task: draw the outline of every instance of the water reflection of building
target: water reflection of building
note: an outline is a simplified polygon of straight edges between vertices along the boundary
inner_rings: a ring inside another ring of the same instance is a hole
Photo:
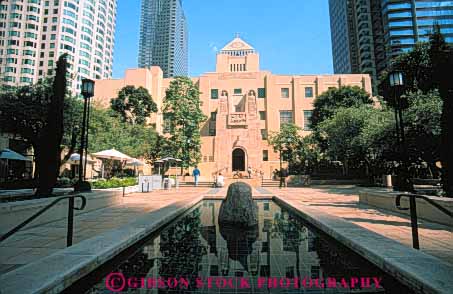
[[[288,278],[306,278],[337,277],[337,287],[340,288],[339,279],[357,276],[372,277],[379,276],[375,268],[362,258],[355,257],[345,248],[340,248],[311,231],[294,215],[271,201],[258,201],[259,221],[257,234],[248,245],[237,246],[238,252],[231,252],[231,245],[222,235],[222,228],[218,222],[218,217],[221,201],[205,201],[192,212],[166,228],[161,234],[149,241],[131,257],[111,272],[121,272],[127,277],[145,278],[147,279],[183,277],[195,280],[198,277],[250,277],[249,281],[257,287],[257,277]],[[132,289],[126,289],[121,293],[165,293],[163,289]],[[384,293],[384,289],[365,288],[363,289],[353,289],[353,293]],[[96,285],[91,293],[102,293],[105,289],[105,280]],[[304,289],[304,293],[313,291],[318,293],[320,289],[315,287]],[[322,289],[327,293],[335,293],[338,289]],[[241,230],[236,229],[237,236],[241,234]],[[250,244],[252,250],[245,249]],[[240,259],[235,255],[243,254]],[[390,289],[397,285],[391,284]],[[266,286],[262,291],[268,291]]]
[[[283,276],[290,277],[311,277],[315,278],[320,276],[319,260],[314,247],[314,236],[309,230],[296,226],[292,216],[271,201],[258,201],[259,216],[258,239],[252,244],[253,250],[247,257],[247,269],[241,263],[228,257],[227,244],[219,232],[218,216],[221,201],[206,201],[203,205],[201,216],[201,221],[206,231],[210,231],[208,240],[204,235],[203,242],[208,248],[208,254],[204,257],[202,264],[209,264],[209,270],[204,271],[202,275],[211,276],[226,275],[225,269],[229,269],[227,275],[232,276],[267,276],[278,277]]]

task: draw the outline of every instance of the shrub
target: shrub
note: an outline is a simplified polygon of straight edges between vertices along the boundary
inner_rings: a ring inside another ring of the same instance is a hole
[[[122,179],[114,177],[108,180],[104,179],[97,180],[92,182],[92,188],[97,189],[105,189],[123,187],[132,186],[137,185],[137,179],[135,178],[122,178]]]

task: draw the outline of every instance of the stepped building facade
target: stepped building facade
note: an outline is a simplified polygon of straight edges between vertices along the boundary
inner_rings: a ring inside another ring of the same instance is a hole
[[[219,171],[230,177],[236,170],[245,173],[249,166],[257,173],[264,173],[264,178],[269,178],[274,170],[279,168],[279,156],[267,142],[268,134],[279,131],[281,124],[294,123],[302,128],[302,135],[310,134],[310,119],[315,98],[330,88],[348,85],[361,87],[371,94],[371,80],[368,74],[314,75],[274,75],[270,71],[260,70],[260,58],[256,50],[238,36],[225,46],[217,55],[216,70],[191,79],[201,90],[202,110],[209,119],[201,126],[202,144],[202,161],[199,165],[202,175],[209,179]],[[147,88],[160,109],[167,89],[172,79],[163,77],[163,71],[158,67],[127,70],[123,79],[96,81],[95,101],[99,106],[108,107],[112,98],[116,97],[119,90],[126,85],[142,86]],[[159,132],[165,133],[165,124],[162,113],[158,113],[150,120]]]
[[[70,77],[67,85],[74,95],[80,93],[82,79],[107,79],[112,77],[113,56],[117,9],[117,0],[106,0],[102,1],[84,0],[47,1],[37,0],[27,1],[0,1],[0,85],[15,86],[31,85],[39,80],[54,75],[57,60],[63,54],[67,54]]]

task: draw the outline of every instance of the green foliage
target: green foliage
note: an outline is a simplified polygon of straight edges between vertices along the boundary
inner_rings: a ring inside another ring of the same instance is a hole
[[[324,155],[321,151],[314,136],[312,134],[307,136],[303,137],[292,156],[293,158],[289,165],[289,169],[291,174],[303,174],[305,175],[312,174],[315,168],[320,161],[324,159]]]
[[[50,99],[52,91],[52,85],[50,80],[42,80],[35,84],[28,86],[13,87],[3,88],[0,94],[0,131],[18,135],[32,144],[37,144],[41,138],[43,129],[47,124],[48,109],[50,104]]]
[[[420,137],[415,136],[417,140],[410,143],[421,145],[418,151],[423,150],[422,152],[416,152],[412,157],[418,156],[429,162],[440,155],[443,170],[442,175],[442,181],[444,189],[447,195],[453,195],[453,158],[451,151],[453,148],[453,136],[451,135],[453,122],[453,84],[451,81],[451,70],[453,67],[453,48],[446,43],[444,38],[440,31],[439,25],[435,25],[433,33],[431,34],[429,43],[418,43],[412,51],[402,54],[392,62],[388,72],[398,70],[403,72],[405,79],[405,85],[403,90],[407,93],[409,92],[416,93],[420,91],[425,94],[427,99],[432,99],[433,104],[430,105],[418,102],[416,105],[422,107],[419,111],[427,110],[431,108],[437,109],[438,103],[438,99],[434,99],[430,91],[438,90],[439,95],[443,102],[440,121],[441,134],[438,142],[435,134],[437,129],[427,130],[428,127],[433,127],[434,120],[428,123],[418,130],[427,134],[426,140],[417,141]],[[386,71],[381,77],[379,88],[384,97],[390,98],[393,95],[392,90],[389,86],[388,74]],[[412,118],[418,120],[419,116],[409,114],[408,120]],[[440,148],[433,148],[433,141]],[[414,109],[408,111],[414,113]],[[412,130],[415,131],[414,127],[412,124]]]
[[[127,178],[117,178],[113,177],[113,178],[106,180],[107,179],[102,179],[91,182],[92,187],[95,189],[106,189],[124,187],[133,186],[138,184],[137,180],[135,177]]]
[[[148,153],[156,147],[156,143],[158,139],[158,134],[154,129],[138,124],[131,124],[123,121],[112,113],[112,110],[93,108],[91,113],[89,133],[90,134],[89,145],[89,149],[90,153],[93,153],[108,149],[114,148],[132,157],[138,157],[147,156]]]
[[[414,47],[412,51],[398,55],[395,59],[393,59],[388,71],[384,71],[381,75],[379,84],[380,92],[384,97],[390,96],[389,79],[389,72],[398,70],[403,72],[404,76],[404,81],[406,88],[410,91],[415,91],[419,89],[426,90],[430,89],[432,84],[432,62],[429,54],[430,44],[428,43],[417,43]]]
[[[182,159],[182,163],[184,167],[195,166],[201,159],[201,145],[200,126],[207,118],[203,113],[201,108],[202,104],[199,91],[190,78],[184,77],[176,77],[170,84],[163,102],[163,110],[165,123],[169,125],[169,136],[164,148],[163,155]]]
[[[346,108],[351,107],[358,107],[364,104],[372,104],[373,102],[368,93],[363,89],[357,86],[343,86],[339,88],[332,88],[317,97],[314,102],[314,107],[312,117],[312,127],[315,128],[318,124],[327,119],[331,117],[337,109],[342,107]]]
[[[404,116],[406,123],[406,136],[409,147],[411,162],[426,162],[432,166],[440,159],[441,133],[441,119],[443,102],[439,95],[438,91],[431,91],[426,94],[420,91],[408,93],[409,108],[404,112]]]
[[[66,75],[67,65],[66,56],[62,54],[57,63],[57,67],[55,79],[47,79],[41,80],[33,85],[14,87],[2,87],[0,94],[0,131],[18,136],[31,145],[34,148],[36,168],[35,175],[39,181],[39,185],[37,194],[42,195],[52,193],[52,188],[56,181],[60,159],[60,150],[64,135],[72,132],[65,128],[69,123],[69,117],[65,117],[66,95]]]
[[[302,139],[299,133],[302,129],[296,125],[291,123],[287,123],[282,125],[279,132],[272,132],[269,136],[268,142],[273,148],[275,152],[286,150],[290,152],[296,149]]]
[[[53,91],[51,79],[39,80],[35,85],[15,87],[3,87],[0,92],[0,131],[17,135],[27,141],[32,145],[42,140],[42,130],[48,124],[47,120],[50,101],[50,97]],[[71,96],[67,96],[64,101],[64,111],[63,134],[62,145],[73,151],[80,138],[80,132],[79,127],[81,124],[83,109],[83,105],[81,100]],[[68,152],[69,155],[73,152]]]
[[[322,156],[320,151],[315,141],[312,136],[302,137],[300,134],[301,128],[294,124],[283,124],[279,132],[275,132],[271,133],[268,140],[269,144],[276,153],[282,151],[282,156],[284,160],[288,162],[289,168],[291,174],[308,174],[312,172],[314,167]]]
[[[374,108],[368,105],[363,105],[359,107],[341,108],[330,118],[324,121],[318,126],[320,134],[327,143],[327,153],[332,160],[337,160],[342,162],[346,165],[350,162],[362,162],[366,163],[370,166],[380,163],[387,152],[392,149],[394,138],[392,134],[394,125],[392,113],[385,109],[380,109]]]
[[[133,86],[126,86],[120,90],[117,98],[111,100],[111,108],[122,118],[124,122],[128,122],[132,124],[145,124],[147,120],[152,112],[157,112],[157,105],[153,100],[147,89],[140,87],[136,88]]]

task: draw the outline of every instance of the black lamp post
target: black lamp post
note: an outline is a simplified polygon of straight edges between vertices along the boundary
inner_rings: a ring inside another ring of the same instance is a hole
[[[389,83],[393,93],[393,100],[395,116],[396,132],[399,149],[398,155],[400,156],[401,162],[398,169],[398,175],[397,173],[398,180],[394,186],[394,189],[398,191],[413,191],[413,187],[411,179],[410,179],[408,163],[409,158],[408,155],[408,151],[405,138],[404,124],[403,113],[403,106],[401,97],[403,93],[404,89],[404,76],[402,72],[398,71],[394,71],[389,74]]]
[[[81,93],[84,99],[84,107],[82,123],[81,138],[81,142],[79,152],[80,157],[79,166],[79,175],[78,182],[75,187],[75,190],[79,192],[87,191],[91,191],[91,185],[85,181],[85,176],[87,156],[88,135],[89,117],[89,109],[91,97],[95,96],[94,95],[94,87],[95,81],[88,79],[82,79],[82,89]],[[83,161],[84,153],[86,158],[85,165]]]

